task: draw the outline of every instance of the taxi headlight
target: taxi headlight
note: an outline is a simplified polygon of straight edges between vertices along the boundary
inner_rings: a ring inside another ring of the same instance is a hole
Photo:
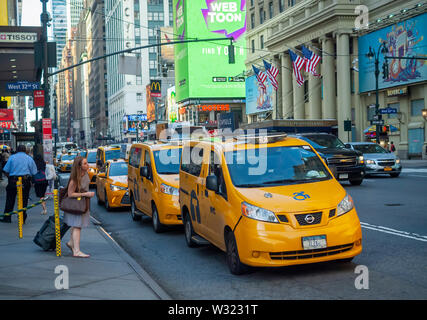
[[[398,158],[396,158],[396,162],[395,160],[396,164],[400,164],[400,159]]]
[[[93,168],[89,168],[89,171],[92,173],[96,173],[96,170]]]
[[[241,206],[242,214],[247,217],[256,220],[275,223],[279,223],[279,222],[274,213],[268,210],[249,204],[245,202],[242,202]]]
[[[110,185],[111,192],[112,191],[127,190],[127,188],[125,187],[114,185]]]
[[[160,187],[161,192],[166,194],[178,196],[179,194],[179,190],[176,188],[163,183],[162,183]]]
[[[346,194],[346,195],[342,201],[338,204],[337,209],[337,216],[343,215],[348,212],[354,208],[354,203],[352,198],[350,195]]]
[[[364,163],[364,157],[363,156],[359,156],[358,159],[359,163],[362,164]]]

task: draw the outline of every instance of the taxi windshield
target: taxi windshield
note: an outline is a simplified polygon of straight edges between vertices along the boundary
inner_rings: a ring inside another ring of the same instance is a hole
[[[89,152],[87,158],[88,163],[96,163],[96,152]]]
[[[76,156],[75,154],[70,154],[72,155],[63,155],[61,159],[62,161],[66,160],[64,161],[74,160]]]
[[[332,135],[311,135],[309,136],[302,136],[301,138],[306,141],[310,143],[313,147],[317,149],[322,148],[328,148],[337,149],[335,148],[344,149],[345,145],[336,137]]]
[[[105,152],[105,159],[106,161],[116,159],[120,159],[120,155],[121,155],[120,149],[116,149],[118,150],[109,150]]]
[[[237,187],[263,187],[276,186],[300,183],[307,183],[332,179],[331,175],[318,156],[313,152],[309,146],[294,146],[290,147],[267,147],[254,149],[238,150],[225,152],[225,156],[227,164],[233,184]]]
[[[158,174],[179,174],[179,170],[182,150],[181,148],[176,148],[174,149],[166,149],[155,151],[153,153],[155,161],[156,170]]]
[[[109,176],[123,176],[128,175],[128,167],[127,163],[123,162],[118,162],[120,163],[111,163],[109,171]]]
[[[363,154],[376,153],[388,153],[385,149],[380,146],[376,144],[362,144],[360,145],[353,145],[354,149],[355,149],[363,153]]]

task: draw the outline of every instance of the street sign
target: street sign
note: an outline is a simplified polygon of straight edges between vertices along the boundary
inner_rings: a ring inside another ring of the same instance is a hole
[[[344,123],[344,131],[352,131],[351,127],[352,125],[352,124],[351,120],[345,120]]]
[[[37,108],[38,107],[44,107],[45,105],[45,97],[44,90],[34,90],[33,93],[33,98],[34,96],[33,103],[33,107]]]
[[[372,120],[370,121],[371,125],[384,125],[384,120]]]
[[[7,83],[6,84],[6,90],[11,91],[28,91],[39,90],[40,88],[40,83],[36,82],[20,81],[19,82]]]
[[[46,119],[42,119],[42,120],[43,140],[52,139],[52,119],[48,118],[44,118]]]
[[[154,97],[161,97],[161,80],[151,80],[150,83],[151,96]]]
[[[381,114],[379,115],[373,115],[373,120],[378,121],[378,120],[382,120],[382,115]]]
[[[379,109],[379,112],[382,114],[396,114],[397,112],[397,108],[394,108],[389,107],[385,108]]]

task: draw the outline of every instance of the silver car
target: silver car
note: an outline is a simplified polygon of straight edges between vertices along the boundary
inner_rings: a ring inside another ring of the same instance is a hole
[[[366,175],[381,174],[388,174],[392,177],[397,177],[400,175],[402,168],[399,158],[393,153],[392,153],[375,143],[367,142],[350,142],[349,144],[352,149],[362,152],[364,157],[366,169]]]

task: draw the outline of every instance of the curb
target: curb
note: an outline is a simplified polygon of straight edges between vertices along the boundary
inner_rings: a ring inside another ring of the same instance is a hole
[[[104,228],[100,226],[100,222],[93,218],[96,221],[92,221],[98,231],[109,243],[116,251],[119,255],[135,272],[143,283],[144,283],[162,300],[173,300],[157,283],[129,254],[114,240]]]

